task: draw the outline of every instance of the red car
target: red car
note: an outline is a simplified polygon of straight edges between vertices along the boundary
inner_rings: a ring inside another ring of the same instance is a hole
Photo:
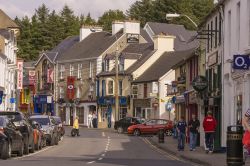
[[[158,133],[160,129],[164,129],[165,133],[170,136],[171,134],[172,136],[173,122],[168,120],[162,119],[151,119],[142,124],[133,125],[128,128],[128,134],[132,134],[136,136],[138,136],[142,134],[156,134]]]

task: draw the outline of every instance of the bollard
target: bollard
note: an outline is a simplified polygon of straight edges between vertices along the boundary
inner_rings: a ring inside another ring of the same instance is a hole
[[[228,126],[227,131],[227,165],[230,166],[241,166],[245,164],[244,162],[243,155],[243,147],[242,143],[243,133],[243,127],[238,125],[236,126]]]
[[[160,129],[158,133],[159,144],[160,143],[164,143],[164,129]]]

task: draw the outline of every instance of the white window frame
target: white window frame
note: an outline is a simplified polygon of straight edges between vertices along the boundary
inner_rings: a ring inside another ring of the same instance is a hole
[[[82,79],[82,64],[78,64],[78,70],[77,77],[78,79]]]
[[[59,98],[64,98],[64,93],[65,95],[64,88],[61,86],[60,86],[59,91]]]
[[[114,80],[110,79],[108,79],[107,82],[107,89],[106,93],[109,95],[114,95]],[[108,83],[112,82],[112,91],[110,94],[110,84]]]
[[[132,90],[131,94],[132,92],[132,97],[135,98],[137,98],[138,97],[139,87],[138,85],[132,85],[132,89],[130,90]],[[138,89],[137,90],[137,93],[134,93],[134,88]]]
[[[71,63],[70,66],[70,74],[68,75],[73,76],[74,74],[74,67]]]
[[[64,65],[60,65],[60,79],[64,79],[64,75],[65,67]]]

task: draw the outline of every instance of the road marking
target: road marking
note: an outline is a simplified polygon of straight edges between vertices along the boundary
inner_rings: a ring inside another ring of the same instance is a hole
[[[105,153],[104,153],[100,156],[104,157],[105,155]]]
[[[89,161],[91,162],[87,162],[87,164],[91,164],[96,162],[94,161]]]
[[[102,132],[102,136],[105,137],[105,132]]]
[[[98,159],[99,161],[103,159],[104,158],[100,158]]]
[[[25,155],[21,157],[17,157],[13,158],[14,160],[21,159],[28,157],[33,156],[40,153],[48,150],[52,148],[53,147],[55,146],[48,146],[50,147],[46,147],[43,149],[34,153],[30,153],[29,155]]]

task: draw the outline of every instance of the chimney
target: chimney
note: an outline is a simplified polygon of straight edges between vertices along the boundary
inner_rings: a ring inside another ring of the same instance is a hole
[[[84,40],[84,39],[92,33],[96,32],[100,32],[103,31],[103,28],[99,26],[89,26],[83,25],[80,30],[80,41]]]
[[[131,20],[127,20],[129,21],[125,21],[124,24],[124,33],[129,34],[140,34],[140,23],[139,21]]]
[[[171,35],[167,35],[163,33],[160,34],[153,37],[154,45],[154,49],[157,50],[168,52],[170,51],[174,51],[174,41],[176,37]]]
[[[124,28],[124,22],[118,21],[113,21],[112,24],[112,35],[114,35],[122,29]]]

